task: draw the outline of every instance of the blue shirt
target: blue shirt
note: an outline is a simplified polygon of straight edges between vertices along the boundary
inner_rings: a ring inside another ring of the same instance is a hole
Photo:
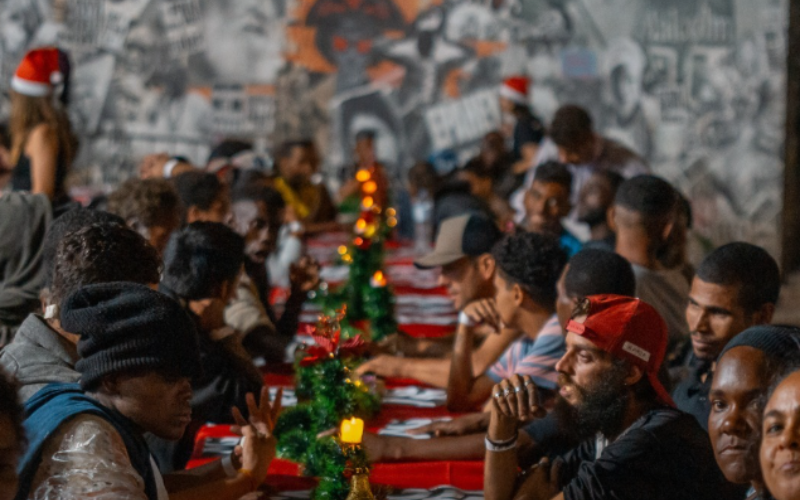
[[[568,231],[564,228],[559,238],[559,242],[563,250],[567,253],[567,257],[571,258],[583,248],[583,243]]]

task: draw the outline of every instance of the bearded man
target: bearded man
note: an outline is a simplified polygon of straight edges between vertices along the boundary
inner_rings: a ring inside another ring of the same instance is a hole
[[[545,415],[535,384],[527,377],[514,376],[493,387],[492,410],[486,439],[485,494],[486,500],[530,499],[534,500],[621,499],[714,499],[741,498],[741,493],[727,483],[716,465],[708,437],[691,416],[677,410],[658,376],[667,346],[668,336],[666,324],[653,307],[638,299],[613,295],[594,295],[580,302],[567,325],[566,352],[556,366],[559,376],[559,394],[554,412],[562,430],[578,434],[581,444],[558,458],[543,459],[517,477],[518,455],[515,450],[520,421]]]

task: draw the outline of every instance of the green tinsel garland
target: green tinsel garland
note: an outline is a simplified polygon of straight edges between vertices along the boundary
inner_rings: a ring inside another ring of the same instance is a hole
[[[363,451],[342,451],[336,438],[332,436],[317,438],[318,434],[338,427],[342,420],[354,416],[364,419],[370,418],[378,411],[380,404],[377,396],[359,381],[352,382],[348,377],[350,367],[358,364],[352,360],[344,360],[334,357],[321,360],[308,366],[296,365],[296,393],[299,401],[297,406],[283,411],[277,423],[274,431],[278,441],[278,456],[303,464],[305,475],[319,478],[319,482],[313,493],[314,500],[345,500],[350,487],[345,472],[348,462],[364,466],[367,462]]]

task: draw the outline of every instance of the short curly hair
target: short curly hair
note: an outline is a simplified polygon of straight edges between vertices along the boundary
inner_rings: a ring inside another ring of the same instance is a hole
[[[57,249],[60,242],[69,234],[79,230],[92,224],[116,224],[124,225],[125,221],[119,216],[100,210],[78,207],[64,213],[53,221],[47,231],[42,248],[43,261],[46,269],[46,279],[45,286],[49,288],[52,284],[53,278],[53,268]]]
[[[57,246],[53,265],[50,298],[51,304],[59,304],[72,292],[85,285],[118,281],[128,281],[147,285],[159,282],[161,261],[157,251],[140,235],[123,224],[113,223],[100,223],[87,226],[77,231],[66,234]]]
[[[173,233],[165,251],[163,285],[185,300],[198,300],[211,298],[223,283],[233,281],[239,273],[246,257],[244,253],[245,244],[244,239],[224,224],[209,222],[195,222]]]
[[[108,197],[108,211],[121,217],[126,221],[135,218],[146,227],[155,227],[162,221],[179,215],[181,211],[181,203],[178,195],[172,184],[164,179],[140,179],[134,178],[126,181]]]
[[[556,284],[567,262],[567,256],[557,238],[536,233],[519,233],[519,234],[507,236],[495,245],[492,251],[499,274],[507,281],[518,284],[536,303],[548,308],[553,308],[557,298]]]

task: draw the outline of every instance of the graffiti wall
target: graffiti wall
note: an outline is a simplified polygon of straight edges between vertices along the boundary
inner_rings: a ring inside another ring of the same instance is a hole
[[[225,137],[257,138],[261,148],[289,138],[312,137],[326,153],[326,167],[332,171],[350,161],[353,134],[366,127],[378,131],[379,156],[398,176],[415,160],[447,148],[465,158],[473,153],[480,138],[503,121],[495,93],[504,76],[520,72],[535,78],[531,102],[545,122],[562,103],[579,103],[590,109],[600,131],[634,148],[648,159],[654,171],[677,184],[693,203],[696,232],[712,244],[739,238],[759,242],[777,254],[782,171],[787,0],[749,0],[0,0],[0,89],[4,94],[0,115],[7,113],[7,82],[26,48],[55,42],[72,53],[74,72],[70,115],[83,141],[77,168],[84,183],[115,183],[131,174],[141,155],[161,149],[203,163],[212,143]]]

